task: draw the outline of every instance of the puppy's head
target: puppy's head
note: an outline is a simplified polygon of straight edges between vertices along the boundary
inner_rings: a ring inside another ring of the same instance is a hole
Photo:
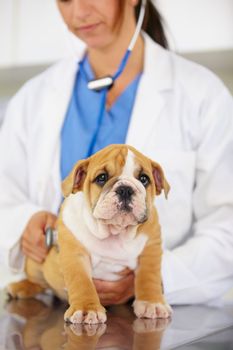
[[[65,197],[72,193],[74,194],[79,191],[83,191],[90,210],[95,220],[99,221],[102,225],[106,225],[108,234],[115,234],[136,226],[146,220],[150,214],[155,194],[159,194],[164,191],[166,198],[169,190],[169,185],[166,180],[162,169],[160,165],[146,157],[132,147],[125,145],[112,145],[105,148],[86,160],[82,160],[77,163],[68,177],[64,180],[62,185],[63,193]]]

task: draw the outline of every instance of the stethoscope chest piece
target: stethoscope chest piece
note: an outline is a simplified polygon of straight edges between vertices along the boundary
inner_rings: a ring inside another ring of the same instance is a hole
[[[46,248],[50,249],[53,246],[57,244],[57,231],[53,229],[50,227],[48,227],[45,231],[45,242]]]
[[[100,91],[104,89],[110,89],[113,85],[114,81],[113,77],[109,75],[109,76],[102,77],[98,79],[94,79],[89,81],[87,85],[88,89],[96,91]]]

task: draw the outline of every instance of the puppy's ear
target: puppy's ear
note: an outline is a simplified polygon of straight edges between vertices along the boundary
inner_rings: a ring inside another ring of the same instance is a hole
[[[165,197],[167,200],[167,196],[170,189],[170,186],[167,181],[164,175],[164,173],[160,165],[157,163],[153,161],[152,162],[152,172],[155,184],[156,189],[156,193],[157,195],[161,194],[162,190],[164,190]]]
[[[89,162],[89,159],[84,159],[86,160],[81,160],[77,162],[68,176],[63,180],[62,185],[62,190],[64,197],[66,197],[71,193],[75,193],[82,190],[84,181],[86,176],[88,166]]]

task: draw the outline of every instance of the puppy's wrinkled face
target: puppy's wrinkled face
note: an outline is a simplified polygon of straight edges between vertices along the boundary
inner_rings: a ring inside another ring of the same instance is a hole
[[[150,214],[153,203],[155,192],[160,193],[163,188],[167,194],[169,185],[167,184],[160,166],[138,152],[134,148],[124,145],[112,145],[97,153],[85,161],[79,162],[73,172],[72,183],[72,193],[83,190],[93,216],[102,225],[106,225],[108,234],[116,234],[126,232],[131,228],[136,226],[146,220]],[[65,179],[63,190],[65,192],[67,188]],[[166,183],[168,187],[165,190]]]
[[[91,189],[93,202],[92,203],[93,214],[96,219],[100,219],[105,223],[114,226],[112,231],[117,233],[118,232],[117,228],[123,228],[144,222],[147,218],[148,213],[146,200],[147,194],[147,188],[151,182],[149,174],[142,167],[137,160],[135,154],[129,149],[127,153],[123,156],[121,164],[117,172],[111,171],[117,161],[113,158],[108,161],[112,163],[112,167],[109,167],[107,162],[104,167],[105,168],[99,169],[98,174],[95,178]],[[94,186],[98,186],[98,190],[94,190]]]

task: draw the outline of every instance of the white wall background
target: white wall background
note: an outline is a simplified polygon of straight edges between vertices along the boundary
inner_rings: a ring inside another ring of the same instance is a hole
[[[233,0],[154,0],[164,17],[170,40],[171,45],[177,52],[214,51],[233,49]]]
[[[233,0],[154,0],[163,16],[167,35],[171,49],[182,55],[207,67],[215,72],[225,83],[233,94]]]
[[[0,0],[0,96],[9,96],[17,90],[25,80],[34,75],[59,58],[70,52],[70,46],[65,28],[57,9],[55,0]],[[176,51],[207,66],[225,79],[227,77],[226,83],[232,86],[233,74],[233,0],[154,0],[161,12],[165,20],[165,25],[171,48]]]

